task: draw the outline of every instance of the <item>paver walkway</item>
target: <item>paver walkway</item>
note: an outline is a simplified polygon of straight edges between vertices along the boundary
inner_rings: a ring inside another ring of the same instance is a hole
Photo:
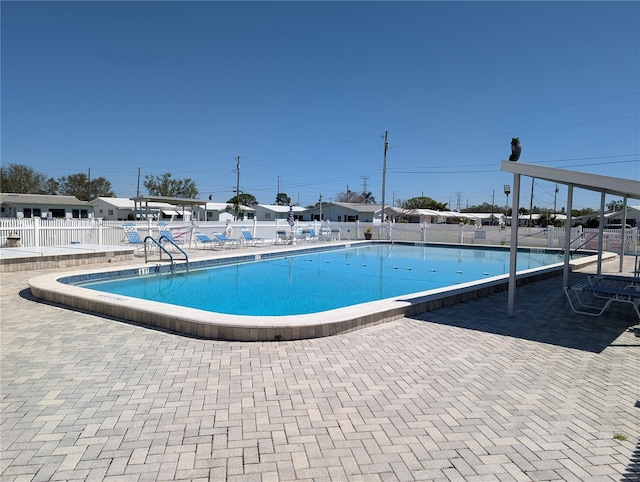
[[[257,343],[206,341],[174,335],[33,301],[25,281],[41,271],[1,275],[1,480],[84,480],[145,481],[170,480],[253,481],[418,481],[640,480],[640,339],[626,329],[635,322],[631,310],[621,307],[598,319],[572,314],[561,290],[561,277],[518,289],[516,319],[506,317],[507,293],[333,337],[289,342]]]

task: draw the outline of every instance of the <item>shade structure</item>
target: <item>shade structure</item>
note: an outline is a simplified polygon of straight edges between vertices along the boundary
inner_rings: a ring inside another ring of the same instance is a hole
[[[569,281],[571,246],[571,217],[574,187],[592,191],[600,192],[601,196],[600,219],[600,241],[603,237],[604,217],[604,203],[606,194],[623,196],[623,214],[626,212],[628,198],[640,199],[640,182],[637,178],[629,179],[600,175],[517,162],[507,161],[501,161],[501,171],[514,173],[512,213],[519,212],[520,176],[525,176],[565,184],[567,188],[567,216],[565,224],[565,234],[563,286],[568,287]],[[512,224],[510,255],[508,298],[508,317],[515,317],[515,303],[518,227],[518,221]],[[624,242],[620,245],[620,272],[622,269],[625,255],[624,248]],[[598,274],[600,273],[602,258],[602,242],[598,248]],[[620,238],[624,240],[626,219],[625,214],[622,221]]]

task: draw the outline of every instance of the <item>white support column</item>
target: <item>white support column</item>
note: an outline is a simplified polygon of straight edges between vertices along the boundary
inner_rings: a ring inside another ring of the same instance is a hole
[[[600,216],[598,232],[598,249],[597,274],[601,274],[602,262],[603,256],[603,245],[604,229],[605,219],[604,215],[605,209],[605,200],[606,194],[604,191],[601,193],[600,212]]]
[[[518,229],[519,221],[518,217],[520,190],[520,174],[514,173],[512,204],[511,240],[510,249],[510,265],[509,272],[508,295],[508,316],[512,318],[515,316],[515,301],[516,281],[517,261]]]
[[[567,205],[567,213],[565,229],[565,237],[564,258],[563,281],[563,287],[567,287],[569,280],[569,264],[570,260],[571,238],[571,229],[572,217],[571,213],[572,209],[573,191],[573,184],[568,184]]]
[[[627,218],[627,211],[628,197],[626,194],[623,199],[623,211],[621,231],[620,235],[621,237],[621,247],[619,263],[619,272],[623,273],[623,268],[625,249],[626,228]]]

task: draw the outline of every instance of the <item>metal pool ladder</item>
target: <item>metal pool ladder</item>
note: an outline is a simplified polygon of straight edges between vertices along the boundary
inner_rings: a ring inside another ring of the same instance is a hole
[[[150,236],[145,236],[144,240],[145,263],[149,262],[148,261],[147,250],[147,242],[148,240],[152,242],[159,248],[160,256],[160,260],[162,260],[162,252],[166,253],[169,257],[171,262],[171,271],[173,274],[175,267],[175,263],[173,255],[163,246],[162,242],[163,240],[174,246],[174,247],[184,255],[184,259],[186,263],[186,271],[188,272],[189,268],[189,264],[188,257],[187,253],[166,236],[162,235],[157,240]]]

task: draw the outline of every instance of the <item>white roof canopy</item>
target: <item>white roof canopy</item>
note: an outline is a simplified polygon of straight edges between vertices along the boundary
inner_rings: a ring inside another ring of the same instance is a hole
[[[616,195],[640,199],[640,181],[615,177],[598,175],[541,166],[509,161],[502,161],[501,170],[512,173],[573,186],[579,188]]]
[[[604,220],[604,198],[606,194],[620,195],[624,198],[622,230],[620,237],[624,238],[627,198],[640,199],[640,182],[636,179],[625,179],[566,170],[510,161],[502,161],[501,170],[514,174],[514,186],[512,212],[516,214],[519,210],[520,180],[521,175],[567,185],[568,187],[566,232],[565,236],[563,286],[568,286],[571,239],[570,233],[571,227],[571,213],[573,197],[573,191],[575,187],[601,193],[601,216]],[[515,310],[516,270],[518,235],[518,223],[512,223],[508,296],[508,315],[513,318]],[[598,254],[598,272],[600,271],[602,256],[602,234],[603,224],[601,221]],[[622,270],[624,251],[620,252],[620,270]]]

